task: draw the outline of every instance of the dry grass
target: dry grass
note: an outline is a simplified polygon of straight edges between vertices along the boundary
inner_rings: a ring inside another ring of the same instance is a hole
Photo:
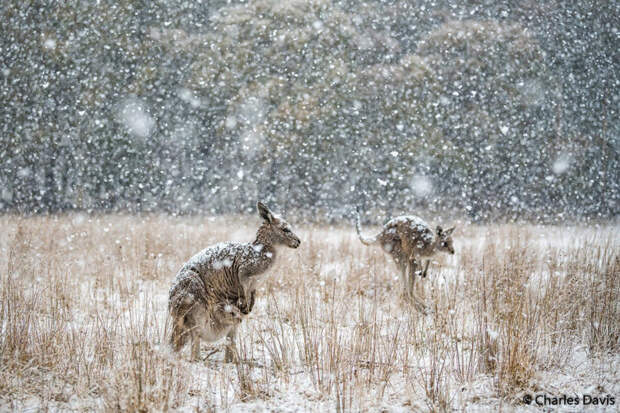
[[[348,411],[394,409],[442,411],[476,406],[518,405],[521,392],[546,390],[550,393],[587,392],[591,387],[611,394],[618,391],[618,352],[620,344],[620,279],[619,246],[614,227],[596,229],[517,226],[466,227],[455,235],[457,255],[437,257],[424,286],[426,299],[435,312],[426,318],[400,301],[395,267],[380,250],[361,246],[350,228],[301,227],[302,248],[281,251],[276,264],[262,284],[255,309],[240,331],[238,349],[241,363],[224,364],[221,354],[203,346],[204,363],[188,363],[187,353],[178,358],[166,348],[167,321],[166,308],[168,287],[178,268],[190,256],[207,245],[224,240],[251,241],[258,219],[224,219],[69,215],[52,217],[1,216],[0,253],[0,409],[46,408],[147,411],[177,409],[206,411],[278,407],[285,411],[315,410]],[[546,379],[546,375],[578,375],[572,386]]]

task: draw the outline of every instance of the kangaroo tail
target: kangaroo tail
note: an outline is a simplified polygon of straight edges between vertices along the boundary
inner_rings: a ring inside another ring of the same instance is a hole
[[[378,237],[379,236],[370,237],[366,237],[362,234],[361,229],[361,220],[359,212],[357,210],[356,215],[356,230],[359,238],[361,242],[365,245],[371,245],[377,241]]]

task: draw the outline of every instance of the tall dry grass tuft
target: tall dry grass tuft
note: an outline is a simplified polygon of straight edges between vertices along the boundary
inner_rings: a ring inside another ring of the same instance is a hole
[[[610,237],[601,244],[595,241],[588,241],[579,257],[582,268],[578,267],[576,263],[570,267],[581,272],[585,276],[587,287],[586,293],[588,297],[586,309],[586,316],[588,344],[591,351],[601,351],[613,353],[617,353],[620,348],[620,326],[618,320],[620,320],[620,257],[617,245],[613,245],[613,241]],[[588,255],[585,250],[594,251]]]
[[[399,300],[400,286],[396,268],[381,250],[360,246],[353,230],[321,226],[302,228],[302,249],[280,252],[275,266],[261,284],[255,308],[239,330],[237,362],[225,365],[220,343],[202,349],[203,363],[190,363],[186,354],[172,355],[166,345],[168,287],[177,270],[191,255],[209,244],[224,240],[250,241],[257,223],[250,219],[147,216],[92,216],[76,214],[50,217],[0,217],[0,384],[0,409],[43,409],[163,411],[180,409],[202,411],[236,410],[242,405],[260,410],[284,404],[293,410],[325,410],[348,411],[406,409],[425,411],[465,410],[484,400],[486,407],[515,402],[522,391],[533,391],[543,386],[541,372],[564,372],[596,360],[599,365],[617,355],[619,345],[620,295],[618,244],[612,227],[599,229],[502,226],[468,227],[456,238],[457,256],[436,257],[426,278],[418,283],[433,314],[424,317]],[[585,387],[617,383],[617,374],[601,368],[591,378],[583,371],[576,379]],[[586,348],[590,359],[574,358]]]
[[[518,232],[511,230],[503,237],[504,247],[499,252],[496,244],[487,244],[477,268],[478,275],[477,286],[479,293],[476,302],[476,318],[479,341],[480,360],[484,362],[483,369],[494,374],[496,378],[496,385],[502,394],[507,394],[515,388],[527,388],[537,362],[535,349],[538,345],[538,295],[528,287],[535,270],[538,259],[535,252],[531,247],[531,236],[526,232]],[[492,238],[499,239],[499,234],[493,234]]]

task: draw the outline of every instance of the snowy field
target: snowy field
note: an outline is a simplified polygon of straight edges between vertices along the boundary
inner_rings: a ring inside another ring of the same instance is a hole
[[[0,410],[253,411],[299,412],[304,411],[544,411],[541,405],[523,403],[524,396],[577,397],[582,404],[559,406],[559,411],[616,411],[620,402],[620,249],[617,226],[581,227],[546,227],[522,225],[460,226],[454,234],[456,254],[436,256],[419,291],[434,312],[425,317],[402,301],[396,267],[379,248],[362,246],[352,226],[292,226],[303,242],[298,250],[280,249],[275,265],[263,278],[254,309],[241,327],[238,338],[239,363],[223,363],[223,342],[201,347],[202,362],[189,363],[189,347],[176,356],[166,346],[168,287],[183,262],[202,248],[220,241],[252,241],[259,222],[254,216],[221,218],[146,216],[91,216],[74,214],[52,217],[0,216],[0,329]],[[601,402],[583,406],[583,395],[595,397]]]

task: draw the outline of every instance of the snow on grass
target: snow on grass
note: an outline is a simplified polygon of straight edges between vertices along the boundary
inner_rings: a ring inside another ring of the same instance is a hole
[[[283,248],[259,288],[255,308],[240,327],[237,341],[240,363],[223,363],[224,340],[201,348],[202,362],[190,363],[187,349],[176,355],[168,346],[167,290],[181,264],[204,247],[227,241],[252,241],[258,220],[232,218],[85,216],[66,217],[0,218],[4,232],[0,237],[0,262],[7,263],[0,282],[2,338],[0,348],[4,368],[0,372],[0,410],[56,409],[197,410],[359,411],[363,409],[393,411],[458,409],[469,411],[510,410],[541,411],[539,406],[526,406],[520,401],[525,393],[568,394],[619,395],[617,240],[612,236],[618,228],[539,227],[509,225],[459,228],[454,236],[456,255],[434,255],[427,278],[418,282],[418,292],[435,312],[425,317],[401,300],[396,267],[379,248],[361,246],[352,228],[306,226],[292,229],[302,237],[302,246],[296,250]]]

